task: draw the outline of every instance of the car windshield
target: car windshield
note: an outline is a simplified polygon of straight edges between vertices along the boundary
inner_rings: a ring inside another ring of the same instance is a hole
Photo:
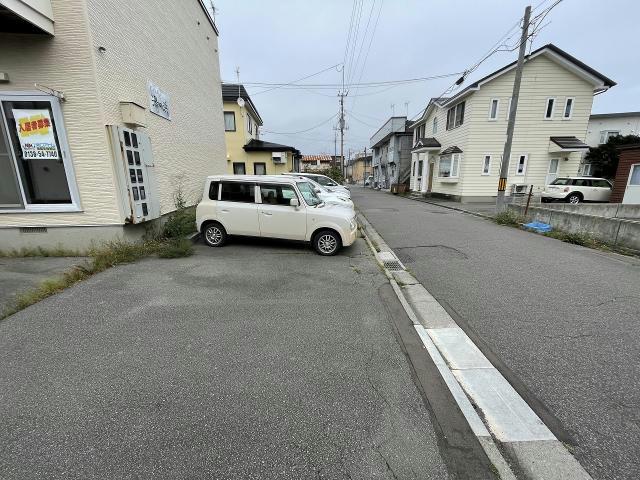
[[[297,184],[298,188],[304,199],[307,204],[311,206],[316,206],[323,202],[317,195],[314,190],[313,186],[310,182],[304,181],[306,182],[298,182]]]
[[[326,193],[330,193],[328,189],[323,186],[315,181],[310,179],[305,179],[310,183],[311,183],[313,187],[320,190],[321,192]]]
[[[317,183],[318,183],[323,186],[335,186],[336,184],[334,181],[327,177],[319,176],[312,179]]]
[[[553,185],[569,185],[570,183],[570,179],[568,178],[557,178],[550,184]]]

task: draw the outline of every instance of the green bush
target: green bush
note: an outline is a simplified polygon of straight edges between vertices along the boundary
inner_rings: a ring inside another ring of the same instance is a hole
[[[173,239],[159,244],[157,248],[157,253],[160,258],[180,258],[189,256],[193,254],[193,246],[190,240],[183,238],[176,239]]]
[[[341,185],[344,181],[344,177],[340,167],[336,166],[330,168],[314,172],[319,174],[324,175],[329,177]]]
[[[190,207],[174,211],[169,215],[167,221],[163,224],[162,235],[163,238],[180,238],[196,231],[196,216],[194,207]]]
[[[501,225],[518,226],[522,224],[526,221],[525,217],[510,209],[508,209],[495,215],[494,220],[497,223]]]

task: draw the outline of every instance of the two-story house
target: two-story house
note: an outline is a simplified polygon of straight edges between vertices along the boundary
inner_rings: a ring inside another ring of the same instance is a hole
[[[259,114],[255,105],[243,85],[235,84],[222,84],[222,93],[224,116],[225,135],[227,150],[227,174],[244,174],[269,175],[299,171],[301,154],[295,147],[260,140],[260,129],[263,125],[263,121]]]
[[[411,189],[417,192],[450,198],[465,202],[486,201],[496,197],[515,73],[516,61],[473,83],[452,97],[431,99],[421,117],[411,125],[413,136]],[[527,191],[530,185],[540,189],[559,175],[577,175],[584,151],[588,149],[585,139],[594,95],[606,91],[616,83],[552,44],[548,44],[534,51],[525,59],[514,133],[507,188],[507,194]]]
[[[218,50],[218,30],[203,0],[136,2],[109,0],[0,0],[0,250],[30,246],[84,248],[92,243],[122,238],[134,239],[144,235],[147,225],[160,222],[160,217],[175,210],[175,195],[180,191],[191,204],[199,201],[206,176],[224,172],[226,167]]]
[[[379,128],[370,139],[370,146],[372,150],[372,163],[375,187],[387,189],[396,184],[405,182],[408,178],[410,169],[411,157],[412,134],[406,117],[392,117]]]

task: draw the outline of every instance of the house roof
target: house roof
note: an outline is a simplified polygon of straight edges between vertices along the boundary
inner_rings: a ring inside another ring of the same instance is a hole
[[[261,127],[263,125],[263,121],[244,86],[240,84],[223,83],[221,84],[223,102],[236,102],[239,97],[246,101],[245,106],[250,109]]]
[[[423,148],[428,147],[433,147],[437,148],[441,147],[441,145],[439,141],[432,137],[427,137],[425,138],[421,138],[416,142],[412,148],[413,149]]]
[[[550,43],[535,50],[525,57],[525,61],[541,54],[549,54],[554,55],[567,62],[600,82],[605,90],[616,85],[616,82],[605,76],[558,47]],[[444,105],[452,103],[472,90],[477,90],[484,83],[510,70],[516,66],[517,61],[514,61],[476,81],[446,101]]]
[[[425,115],[429,107],[434,104],[438,103],[438,104],[446,102],[449,98],[450,97],[432,97],[423,111],[420,117],[416,121],[412,122],[408,125],[411,129],[412,128],[425,119],[426,115]]]
[[[447,148],[440,153],[440,155],[446,155],[456,153],[460,153],[464,152],[458,147],[456,146],[452,146]]]
[[[635,111],[637,112],[628,112],[610,113],[592,114],[589,119],[597,119],[616,118],[633,117],[640,116],[640,111]]]
[[[554,143],[563,149],[588,149],[589,146],[574,136],[551,136],[550,141]]]
[[[245,151],[259,151],[280,152],[284,152],[288,151],[292,152],[297,155],[301,154],[295,147],[254,139],[252,139],[243,147]]]
[[[332,162],[333,160],[332,156],[328,154],[321,154],[319,155],[302,155],[301,160],[304,163],[312,163],[310,162],[316,163],[317,161],[324,162]]]

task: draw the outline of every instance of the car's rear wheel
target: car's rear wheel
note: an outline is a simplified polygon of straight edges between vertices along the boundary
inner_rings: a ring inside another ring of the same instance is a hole
[[[227,239],[227,235],[226,231],[222,225],[216,222],[206,225],[202,231],[205,242],[208,246],[215,247],[221,247],[226,243]]]
[[[322,230],[315,235],[313,242],[314,248],[318,254],[325,256],[331,256],[337,253],[341,244],[341,240],[339,236],[335,231],[329,230]]]
[[[569,194],[566,198],[567,203],[574,204],[578,204],[582,202],[583,198],[581,194],[577,192],[572,192],[574,193]]]

